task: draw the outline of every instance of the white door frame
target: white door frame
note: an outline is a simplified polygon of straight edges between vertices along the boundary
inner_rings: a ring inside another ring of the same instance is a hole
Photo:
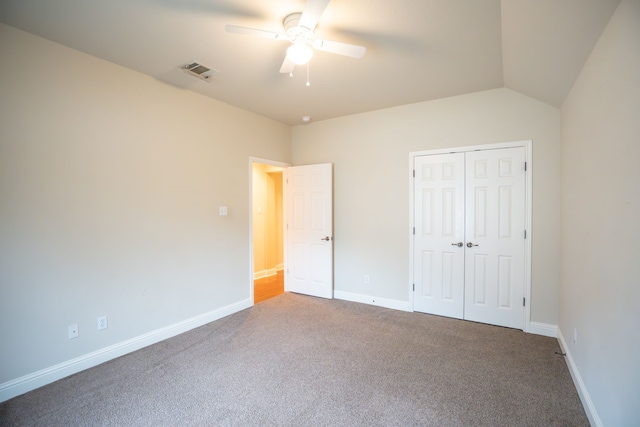
[[[249,247],[250,251],[249,266],[249,282],[248,280],[250,305],[254,306],[254,263],[253,240],[253,164],[255,163],[264,164],[284,168],[291,166],[292,164],[255,157],[249,157],[249,236]],[[285,247],[285,252],[284,256],[285,270],[286,268],[286,246]],[[286,236],[283,236],[283,243],[286,244]],[[286,216],[283,214],[283,222],[286,221]]]
[[[525,147],[525,160],[527,164],[526,172],[525,197],[525,224],[526,230],[524,270],[525,268],[524,293],[526,301],[524,312],[524,332],[531,332],[531,257],[532,227],[532,140],[521,141],[460,147],[430,150],[414,152],[409,153],[409,193],[410,207],[409,211],[410,217],[409,237],[410,247],[409,277],[411,282],[408,284],[410,299],[410,310],[414,312],[414,285],[413,281],[414,269],[414,241],[413,228],[415,223],[414,212],[414,181],[413,177],[414,161],[417,156],[464,152],[505,148],[521,147]]]

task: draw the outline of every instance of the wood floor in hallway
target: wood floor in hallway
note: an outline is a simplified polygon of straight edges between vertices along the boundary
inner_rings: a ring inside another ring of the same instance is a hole
[[[284,293],[284,276],[283,271],[279,271],[276,275],[260,279],[254,280],[254,304],[257,304],[261,302],[282,294]]]

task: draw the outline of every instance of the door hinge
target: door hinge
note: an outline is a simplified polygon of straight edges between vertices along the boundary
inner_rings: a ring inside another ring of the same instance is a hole
[[[413,171],[413,178],[415,178],[415,168]]]
[[[527,162],[525,162],[524,165],[524,170],[527,171]]]
[[[523,307],[525,307],[526,299],[527,298],[523,298]]]
[[[528,238],[527,237],[527,230],[524,230],[524,239]]]
[[[413,227],[413,235],[415,235],[415,227]]]
[[[413,291],[415,291],[415,284],[413,284]]]

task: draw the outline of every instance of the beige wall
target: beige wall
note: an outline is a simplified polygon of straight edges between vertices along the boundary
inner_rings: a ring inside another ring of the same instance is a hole
[[[533,139],[533,190],[532,293],[531,311],[533,321],[554,325],[558,322],[560,163],[559,151],[560,131],[560,114],[558,109],[504,88],[376,111],[293,127],[292,158],[294,165],[331,162],[334,166],[335,290],[396,301],[409,301],[409,153],[415,151]],[[363,275],[370,275],[370,284],[364,285]]]
[[[570,361],[584,386],[583,397],[594,411],[593,425],[634,426],[640,422],[640,312],[637,305],[640,300],[640,39],[640,2],[623,0],[602,35],[562,107],[562,258],[560,308],[560,330]],[[577,345],[573,341],[574,328],[578,333]]]
[[[249,201],[248,160],[250,156],[290,162],[290,127],[193,93],[161,83],[155,79],[0,24],[0,385],[37,371],[250,299]],[[67,325],[79,322],[80,338],[67,340]],[[109,329],[98,332],[95,319],[103,314],[109,317]],[[228,206],[229,216],[218,216],[219,206]]]
[[[268,268],[274,268],[278,270],[284,269],[284,230],[283,226],[284,222],[283,183],[283,175],[282,171],[276,171],[268,173],[273,186],[272,196],[269,200],[268,206],[269,222],[271,225],[269,228],[268,241],[273,242],[267,255],[267,264]]]
[[[254,275],[262,273],[266,269],[265,226],[266,226],[264,213],[267,197],[267,175],[265,170],[267,165],[255,163],[252,164],[252,221],[253,231],[252,235],[253,243],[253,269]]]
[[[252,211],[253,225],[253,242],[254,272],[256,278],[272,275],[283,266],[283,201],[282,168],[254,162],[252,168],[253,183],[252,187],[253,195]]]

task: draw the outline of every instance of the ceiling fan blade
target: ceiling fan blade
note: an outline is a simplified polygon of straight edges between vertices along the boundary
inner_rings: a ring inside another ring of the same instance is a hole
[[[296,64],[287,57],[289,56],[285,56],[285,58],[280,69],[280,73],[283,73],[288,74],[292,72]]]
[[[230,33],[233,33],[251,35],[270,39],[279,40],[288,40],[288,37],[284,34],[278,33],[262,30],[232,25],[226,25],[225,30]]]
[[[299,25],[307,28],[312,31],[314,30],[329,2],[329,0],[307,0],[307,2],[300,18]]]
[[[365,53],[367,49],[363,46],[354,45],[340,42],[332,41],[328,40],[316,39],[313,45],[315,49],[332,53],[351,57],[356,58],[361,58]]]

